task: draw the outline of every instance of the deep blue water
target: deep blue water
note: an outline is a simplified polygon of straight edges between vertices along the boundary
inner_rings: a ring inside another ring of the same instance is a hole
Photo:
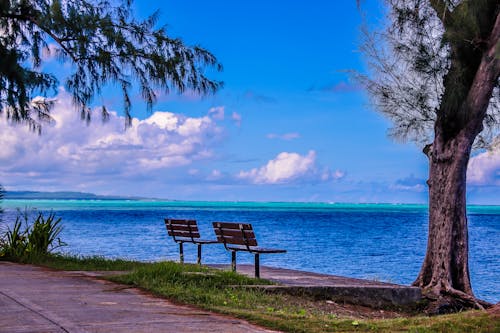
[[[366,205],[311,203],[235,203],[201,202],[47,200],[3,200],[5,222],[15,219],[17,207],[29,207],[44,211],[53,210],[63,221],[64,228],[62,239],[69,244],[60,251],[80,255],[101,255],[106,257],[136,259],[145,261],[178,260],[178,247],[166,234],[163,219],[167,217],[190,218],[198,220],[203,238],[214,238],[211,221],[235,221],[253,223],[260,246],[286,248],[287,254],[262,255],[261,264],[266,265],[354,277],[374,279],[396,283],[410,284],[417,275],[424,257],[427,238],[427,211],[424,205]],[[469,208],[470,264],[473,287],[477,297],[493,302],[500,301],[500,206],[476,206]],[[229,263],[230,255],[220,244],[203,246],[203,262],[208,263]],[[186,261],[196,262],[196,247],[188,244],[185,248]],[[249,254],[239,253],[238,263],[253,263],[253,257]]]

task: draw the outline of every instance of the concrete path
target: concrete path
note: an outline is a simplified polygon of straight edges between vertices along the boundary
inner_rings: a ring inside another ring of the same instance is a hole
[[[245,321],[211,313],[185,306],[176,305],[165,300],[148,295],[136,289],[93,278],[82,273],[55,271],[34,266],[0,262],[0,332],[16,333],[21,332],[69,332],[73,333],[88,332],[199,332],[273,332],[253,325]]]

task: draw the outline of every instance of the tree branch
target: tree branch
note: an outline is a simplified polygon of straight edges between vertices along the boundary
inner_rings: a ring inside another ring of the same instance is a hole
[[[452,14],[449,10],[445,0],[430,0],[431,7],[436,11],[437,17],[441,20],[444,25],[446,25],[447,17],[448,17]]]
[[[12,14],[6,13],[1,15],[1,17],[3,17],[18,20],[27,21],[32,23],[38,27],[48,35],[56,42],[60,45],[60,46],[67,54],[67,55],[71,57],[74,62],[78,62],[74,54],[63,44],[63,40],[54,34],[51,30],[44,27],[37,21],[34,17],[20,14]]]
[[[77,59],[75,55],[64,45],[62,40],[51,31],[51,30],[44,27],[34,18],[32,17],[28,17],[28,21],[29,21],[37,26],[53,39],[56,43],[58,43],[60,47],[64,50],[69,57],[71,57],[74,62],[77,63]]]
[[[488,39],[487,48],[484,53],[470,89],[464,106],[469,109],[475,121],[475,126],[480,126],[479,131],[482,127],[482,123],[486,113],[493,90],[498,84],[500,73],[500,58],[496,56],[498,42],[500,39],[500,13],[498,13],[491,33]]]

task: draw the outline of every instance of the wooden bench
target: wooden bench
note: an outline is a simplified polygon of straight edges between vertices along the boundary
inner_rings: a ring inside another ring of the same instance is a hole
[[[214,229],[218,242],[223,243],[227,251],[231,251],[232,257],[231,266],[233,271],[236,271],[236,252],[240,251],[244,251],[252,253],[255,255],[255,277],[260,278],[260,262],[259,257],[261,253],[285,253],[287,250],[279,249],[265,248],[259,247],[251,224],[228,222],[213,222]]]
[[[197,263],[201,265],[202,244],[214,244],[219,242],[216,240],[209,240],[201,239],[199,231],[196,220],[178,219],[164,219],[166,228],[169,236],[172,236],[174,241],[179,244],[180,263],[184,263],[183,243],[193,243],[198,245],[198,250]]]

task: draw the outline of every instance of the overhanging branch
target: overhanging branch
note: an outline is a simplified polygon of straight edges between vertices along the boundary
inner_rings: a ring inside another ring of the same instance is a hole
[[[62,40],[49,29],[48,29],[44,27],[34,18],[29,17],[29,21],[37,26],[54,40],[65,52],[69,57],[71,57],[74,62],[77,63],[77,59],[75,55],[65,46]]]
[[[451,13],[449,9],[445,0],[430,0],[430,3],[432,7],[436,12],[437,16],[442,22],[442,23],[446,25],[447,18],[450,17]]]
[[[475,126],[482,126],[482,122],[486,114],[488,106],[493,90],[498,84],[500,73],[500,58],[496,56],[498,42],[500,39],[500,13],[498,13],[491,33],[488,39],[488,48],[484,53],[470,89],[468,93],[465,108],[466,106],[471,113],[474,120],[475,118]]]

